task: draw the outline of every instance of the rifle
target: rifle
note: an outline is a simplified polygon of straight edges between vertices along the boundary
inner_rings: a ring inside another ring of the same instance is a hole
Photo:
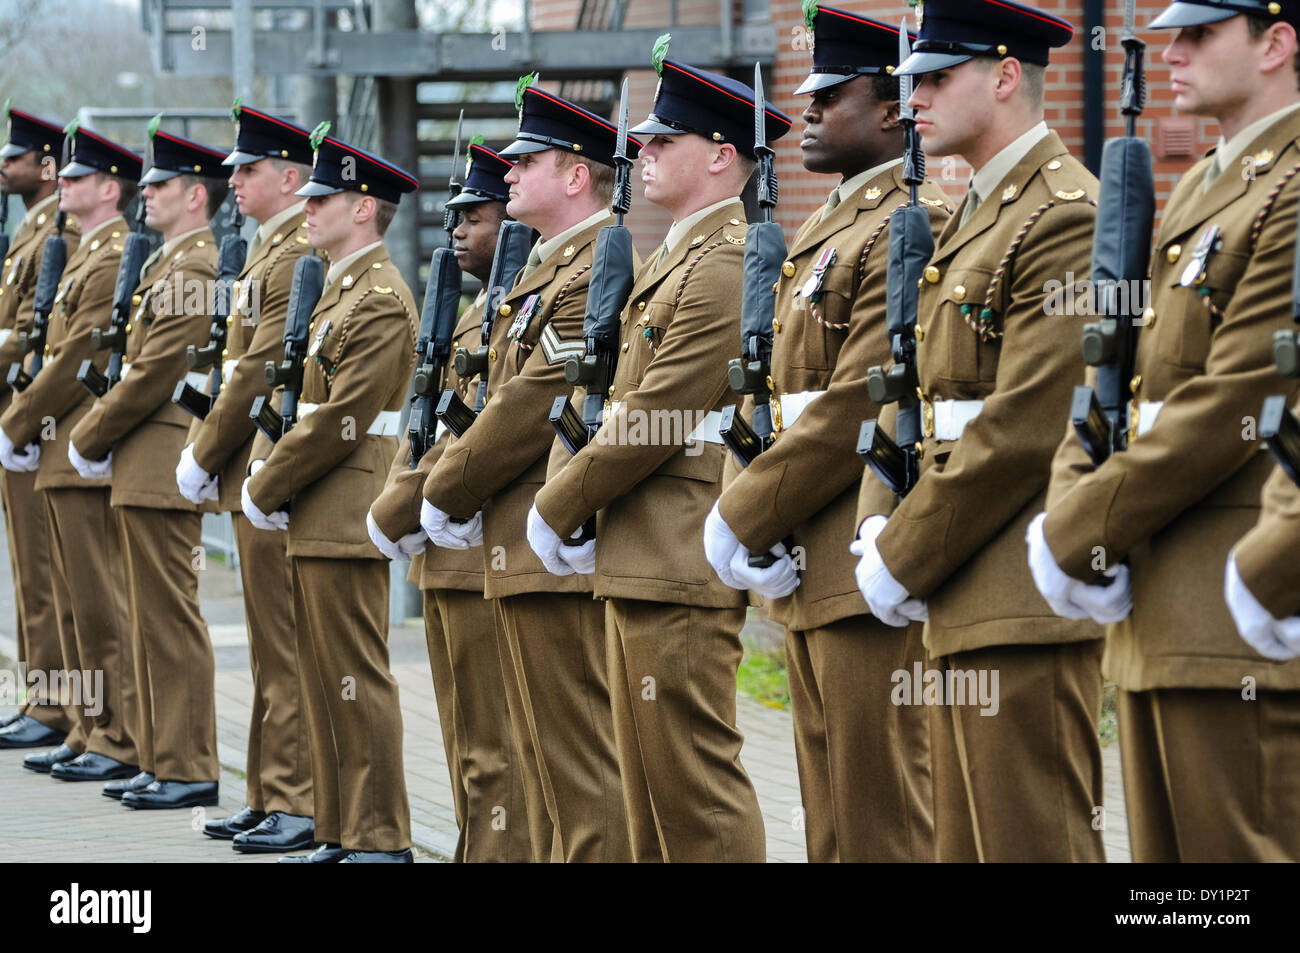
[[[1284,471],[1296,484],[1300,486],[1300,424],[1289,408],[1284,395],[1275,395],[1266,399],[1260,415],[1259,432]],[[1300,377],[1300,332],[1290,329],[1275,332],[1273,346],[1275,365],[1281,377],[1293,380]],[[1298,217],[1296,253],[1293,266],[1292,303],[1293,320],[1300,325],[1300,215]]]
[[[212,320],[208,345],[201,348],[189,344],[186,350],[186,362],[191,371],[211,367],[208,394],[204,394],[183,380],[178,383],[172,397],[173,402],[200,420],[205,418],[219,396],[224,377],[223,360],[227,353],[227,320],[233,308],[234,285],[244,268],[248,244],[241,234],[244,218],[236,204],[230,224],[233,231],[223,237],[220,245],[217,274],[212,303]]]
[[[446,247],[435,249],[431,259],[418,336],[417,350],[420,360],[414,371],[412,381],[412,409],[408,419],[408,434],[410,445],[410,466],[413,470],[433,443],[436,432],[435,417],[435,397],[441,388],[450,353],[462,289],[462,273],[452,249],[454,232],[459,221],[456,207],[448,205],[445,209],[443,226],[448,238]],[[449,202],[461,192],[462,184],[457,178],[463,115],[463,108],[458,121],[449,187]]]
[[[1077,436],[1095,464],[1100,465],[1111,453],[1127,449],[1128,423],[1139,326],[1135,319],[1141,309],[1140,295],[1124,294],[1124,306],[1120,308],[1118,292],[1121,282],[1129,289],[1142,287],[1147,274],[1155,203],[1151,153],[1146,141],[1136,136],[1136,122],[1145,104],[1144,43],[1133,35],[1136,0],[1128,0],[1125,11],[1125,34],[1121,41],[1126,52],[1120,110],[1126,119],[1126,136],[1108,140],[1104,146],[1100,178],[1101,186],[1094,235],[1091,278],[1100,314],[1106,316],[1083,327],[1083,355],[1086,364],[1097,368],[1095,390],[1083,384],[1074,389],[1070,418]]]
[[[266,364],[266,382],[273,387],[283,385],[280,412],[270,407],[268,397],[262,394],[253,401],[249,414],[260,431],[274,443],[296,426],[312,314],[323,292],[325,269],[320,258],[312,254],[303,256],[296,262],[292,281],[284,334],[284,360],[278,364],[270,360]]]
[[[876,365],[867,370],[868,395],[876,404],[898,403],[895,437],[891,439],[877,420],[865,420],[860,427],[857,451],[874,474],[897,495],[906,495],[919,479],[922,425],[916,352],[916,330],[921,276],[933,253],[933,237],[928,215],[918,199],[918,189],[925,179],[925,159],[910,100],[912,76],[899,76],[900,89],[900,122],[904,128],[903,180],[909,187],[909,203],[891,214],[886,316],[893,364],[886,370]],[[905,19],[899,29],[899,63],[910,57],[910,44]]]
[[[137,222],[138,230],[130,232],[126,237],[116,279],[110,323],[108,328],[91,330],[91,345],[95,350],[111,349],[106,372],[100,372],[91,359],[83,360],[76,377],[93,396],[101,397],[120,381],[123,359],[126,349],[132,309],[135,304],[134,294],[140,282],[144,265],[150,254],[150,241],[143,232],[145,204],[141,201],[138,207]]]
[[[567,396],[558,396],[548,417],[569,452],[574,455],[593,438],[603,422],[604,405],[614,380],[619,352],[620,319],[634,281],[634,257],[631,233],[622,222],[630,207],[632,161],[627,156],[628,120],[628,82],[625,77],[622,87],[617,128],[617,144],[614,156],[616,176],[611,208],[617,218],[615,224],[602,227],[598,233],[584,319],[585,354],[580,358],[569,358],[565,365],[565,380],[571,384],[585,388],[582,416],[578,418]],[[574,427],[575,418],[580,426]]]
[[[56,215],[56,233],[48,237],[44,244],[33,303],[34,315],[31,329],[18,334],[18,343],[23,353],[31,353],[30,370],[25,371],[21,360],[10,365],[6,380],[16,392],[24,391],[43,367],[50,316],[67,261],[67,245],[63,233],[67,214],[61,210]]]
[[[8,255],[10,244],[10,237],[7,231],[8,217],[8,203],[9,195],[5,192],[0,192],[0,261],[3,261]]]
[[[534,230],[520,222],[507,220],[501,223],[488,287],[481,332],[481,346],[473,351],[459,347],[454,356],[453,365],[458,375],[464,379],[479,375],[475,407],[471,410],[453,389],[443,391],[434,415],[456,436],[461,436],[476,417],[486,403],[491,349],[490,342],[497,311],[493,304],[498,289],[508,290],[514,285],[516,277],[525,265],[535,238]]]

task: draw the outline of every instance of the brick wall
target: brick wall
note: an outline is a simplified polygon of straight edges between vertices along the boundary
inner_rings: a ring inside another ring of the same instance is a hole
[[[1046,75],[1045,118],[1075,155],[1084,158],[1084,59],[1087,49],[1104,44],[1106,136],[1124,133],[1118,103],[1123,54],[1119,41],[1122,31],[1122,5],[1108,2],[1102,35],[1086,35],[1082,0],[1041,0],[1036,7],[1069,20],[1077,29],[1070,45],[1054,52]],[[792,130],[776,147],[781,200],[777,215],[789,236],[820,205],[837,181],[834,176],[816,175],[803,169],[799,147],[800,114],[808,99],[792,95],[812,63],[799,0],[771,0],[771,17],[777,37],[777,55],[767,91],[769,98],[796,121]],[[1158,2],[1141,2],[1136,13],[1140,36],[1147,41],[1148,104],[1139,124],[1138,134],[1154,142],[1158,119],[1176,115],[1168,89],[1168,68],[1159,57],[1168,33],[1141,29],[1166,4]],[[634,178],[634,206],[629,221],[638,250],[645,256],[660,242],[670,222],[667,214],[645,202]],[[535,29],[572,29],[576,23],[579,0],[533,0],[533,20]],[[960,159],[931,160],[928,170],[956,202],[964,194],[971,170]],[[629,27],[653,27],[669,23],[669,0],[631,0],[625,23]],[[900,0],[842,0],[834,5],[892,23],[911,13]],[[629,73],[633,121],[648,112],[657,79],[652,70]],[[1157,156],[1155,171],[1160,205],[1178,178],[1195,160],[1188,158],[1161,159]],[[678,16],[681,24],[716,24],[718,5],[711,2],[690,3],[678,0]],[[1199,156],[1218,139],[1217,123],[1197,118],[1193,156]]]

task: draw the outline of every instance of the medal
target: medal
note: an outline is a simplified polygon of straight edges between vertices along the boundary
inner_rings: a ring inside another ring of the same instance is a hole
[[[327,318],[322,324],[309,348],[308,355],[315,356],[321,348],[324,339],[328,334],[331,327],[331,323]]]
[[[1221,227],[1211,224],[1205,228],[1198,239],[1190,261],[1184,270],[1180,279],[1180,286],[1187,287],[1201,283],[1204,279],[1205,267],[1210,257],[1221,245]]]
[[[535,293],[528,296],[522,304],[516,317],[509,329],[508,336],[517,342],[521,340],[527,329],[531,319],[535,312],[541,296]]]
[[[812,273],[799,290],[797,294],[809,300],[820,291],[827,270],[836,259],[837,253],[836,248],[827,248],[822,251],[813,267]]]

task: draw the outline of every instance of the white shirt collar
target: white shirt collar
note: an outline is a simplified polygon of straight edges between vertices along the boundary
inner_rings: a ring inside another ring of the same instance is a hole
[[[972,176],[971,188],[981,202],[994,192],[996,188],[1002,181],[1039,141],[1047,137],[1049,130],[1045,122],[1040,121],[1005,147]]]
[[[540,242],[535,246],[539,256],[540,261],[544,262],[567,242],[578,235],[578,234],[612,216],[611,212],[607,209],[602,209],[550,239]]]
[[[1220,173],[1227,169],[1255,139],[1283,117],[1300,108],[1299,101],[1276,111],[1255,121],[1237,132],[1229,141],[1220,136],[1214,158]]]

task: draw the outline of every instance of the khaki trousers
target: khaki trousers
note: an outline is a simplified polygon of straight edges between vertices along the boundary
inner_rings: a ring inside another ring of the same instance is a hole
[[[496,632],[496,606],[474,591],[440,589],[424,591],[426,636],[452,784],[459,834],[455,860],[469,862],[526,862],[532,858],[522,777],[515,753]]]
[[[19,662],[25,662],[28,672],[57,672],[63,667],[58,610],[55,604],[50,551],[50,530],[46,506],[35,486],[37,473],[4,471],[0,481],[0,499],[3,505],[13,577]],[[58,700],[39,692],[29,694],[23,713],[58,731],[71,731],[75,725]],[[81,744],[85,740],[74,737],[74,742]]]
[[[602,606],[583,592],[510,595],[499,600],[527,727],[536,756],[540,787],[554,828],[551,858],[572,862],[630,860],[630,852],[615,744],[608,683]],[[517,750],[526,750],[526,740],[516,736]]]
[[[1241,690],[1203,689],[1163,689],[1117,693],[1123,777],[1133,860],[1140,862],[1225,862],[1300,861],[1300,691],[1259,691],[1256,698],[1244,699]]]
[[[138,724],[133,647],[120,536],[107,488],[52,488],[43,492],[51,534],[51,561],[57,603],[66,611],[67,623],[60,626],[63,669],[91,676],[99,688],[99,696],[71,705],[66,709],[75,722],[68,747],[100,754],[129,765],[138,764],[134,737]]]
[[[299,653],[312,761],[313,800],[317,840],[360,851],[399,851],[410,847],[409,807],[403,769],[402,726],[398,685],[390,670],[387,644],[389,579],[387,560],[292,557],[295,616],[300,635]]]
[[[920,623],[898,630],[864,614],[803,631],[787,630],[785,641],[806,844],[810,862],[927,861],[934,860],[934,829],[929,716],[923,706],[893,704],[895,672],[913,673],[913,662],[925,660]]]
[[[743,738],[736,728],[736,675],[743,651],[738,637],[745,620],[745,608],[719,609],[610,598],[606,605],[611,694],[616,738],[635,857],[674,862],[763,862],[766,844],[762,817],[756,793],[739,759]]]
[[[952,654],[927,663],[932,670],[997,673],[996,714],[985,716],[978,701],[930,707],[937,861],[1040,862],[1103,861],[1101,752],[1097,732],[1102,692],[1101,639],[1056,645],[1007,645]]]
[[[197,574],[200,565],[201,513],[133,507],[117,507],[116,513],[127,576],[139,719],[135,737],[140,767],[160,780],[203,782],[218,780],[213,649],[198,605]]]
[[[247,752],[247,805],[257,810],[303,816],[312,815],[311,763],[305,718],[301,714],[296,632],[294,623],[293,576],[286,549],[287,533],[256,530],[241,513],[231,513],[239,555],[253,682],[253,701]]]

